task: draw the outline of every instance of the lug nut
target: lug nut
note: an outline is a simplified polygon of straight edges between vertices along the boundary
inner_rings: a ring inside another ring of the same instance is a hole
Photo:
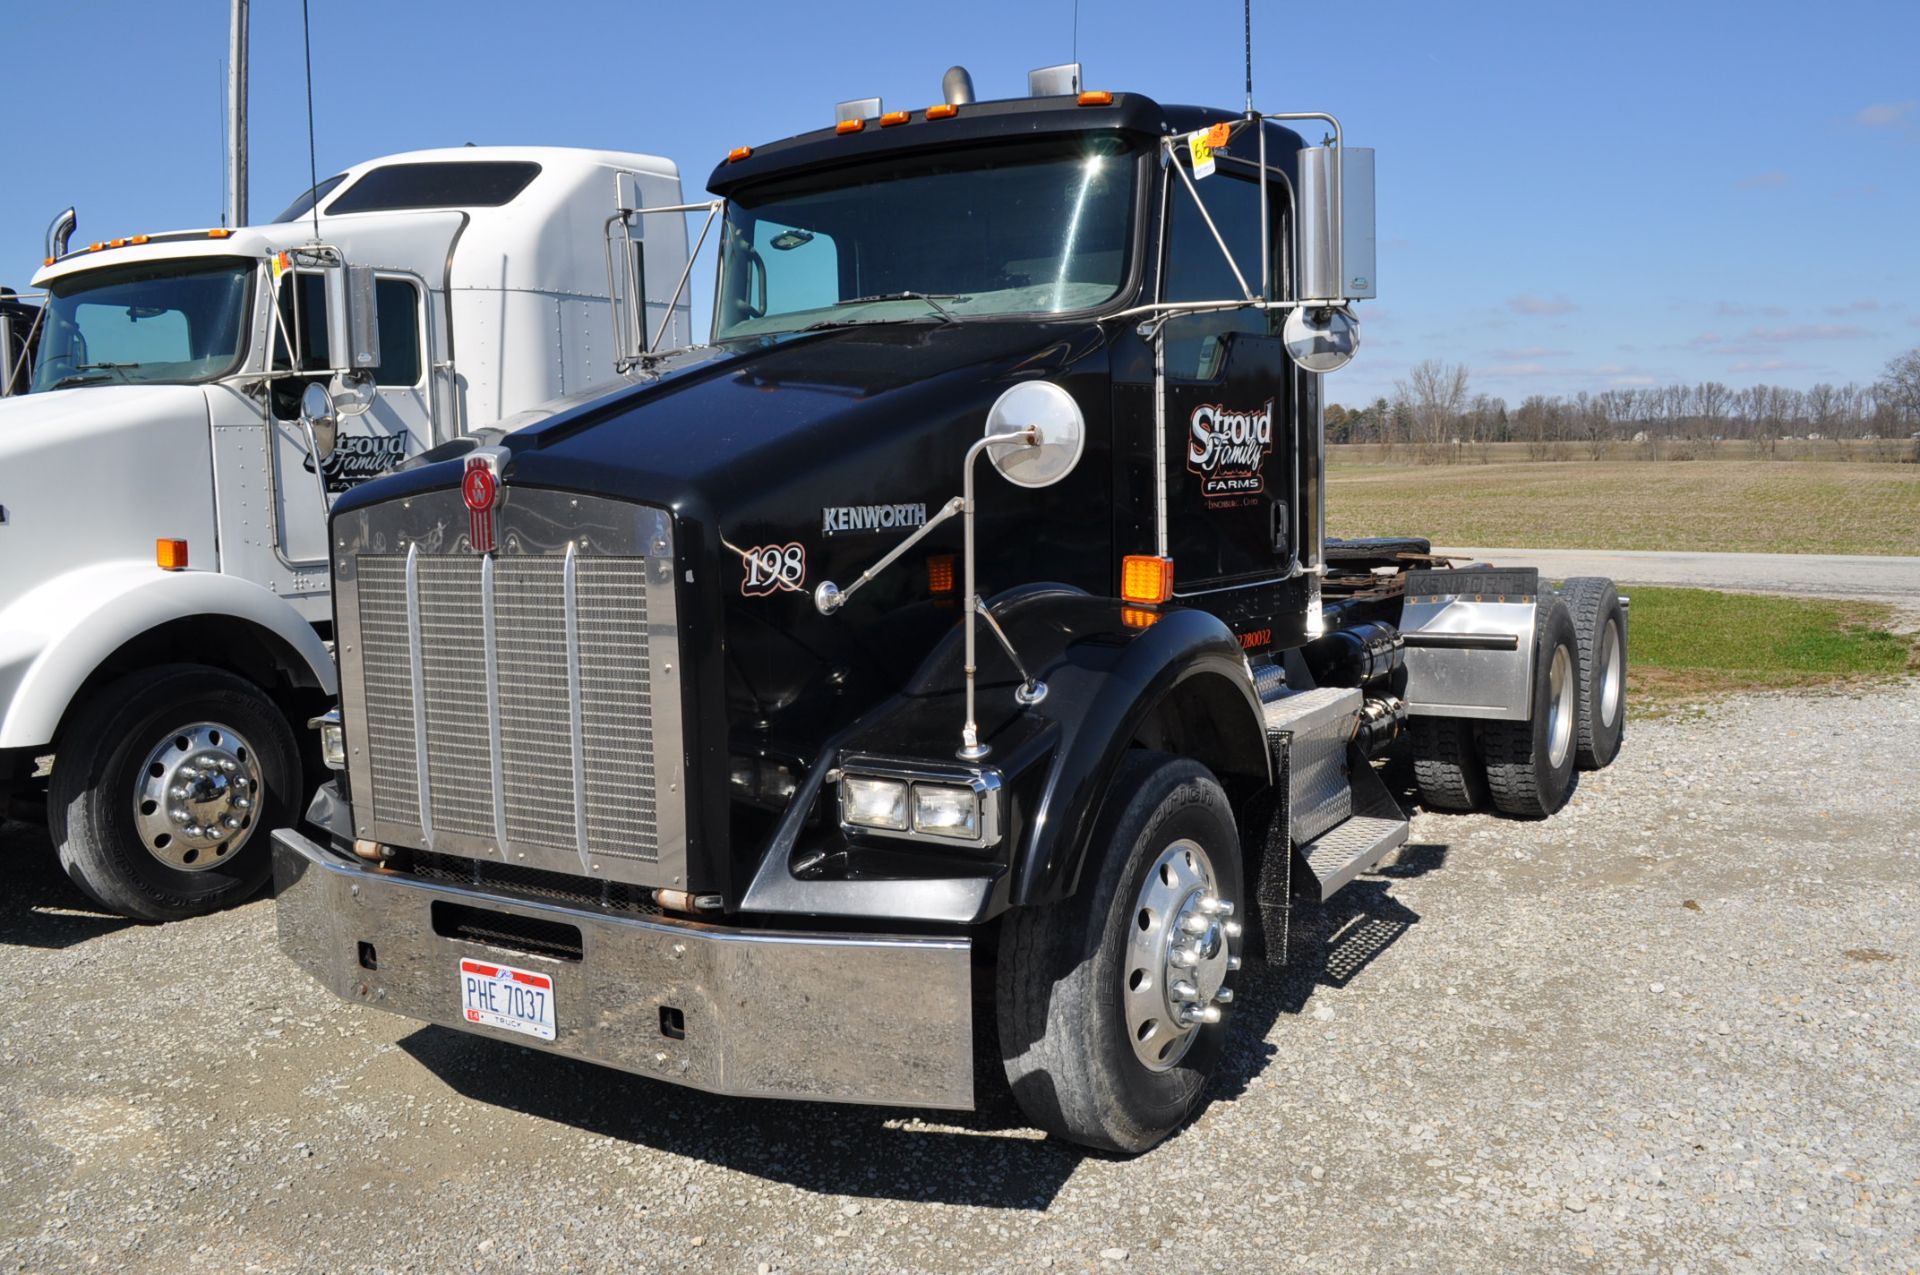
[[[1217,1006],[1209,1005],[1203,1007],[1190,1005],[1183,1008],[1182,1019],[1190,1025],[1197,1024],[1214,1024],[1220,1022],[1222,1017],[1221,1011]]]
[[[1240,970],[1242,966],[1242,959],[1237,955],[1232,955],[1228,957],[1227,967],[1230,972]]]
[[[1198,1000],[1200,995],[1198,988],[1190,982],[1183,980],[1174,983],[1171,990],[1175,998],[1184,1001],[1191,1001]]]
[[[1242,933],[1242,927],[1240,923],[1232,921],[1228,921],[1224,923],[1223,928],[1226,937],[1230,939],[1236,939],[1240,937]]]
[[[1183,946],[1175,946],[1169,953],[1169,963],[1179,968],[1190,968],[1197,964],[1197,954],[1191,948]]]
[[[1210,923],[1204,915],[1189,915],[1182,920],[1181,927],[1186,933],[1198,936],[1203,934],[1208,930]]]
[[[222,771],[230,773],[237,769],[236,763],[231,759],[222,759],[220,763],[220,767]]]
[[[245,810],[250,808],[252,803],[250,799],[243,796],[238,796],[233,799],[233,806],[237,809]]]
[[[1214,999],[1215,1003],[1222,1005],[1230,1004],[1233,1000],[1234,994],[1231,988],[1222,987],[1216,993]]]
[[[182,825],[186,824],[189,820],[189,812],[183,808],[174,808],[169,811],[169,816],[174,823]]]
[[[190,839],[200,839],[203,835],[203,830],[197,825],[190,825],[183,829],[183,835]]]

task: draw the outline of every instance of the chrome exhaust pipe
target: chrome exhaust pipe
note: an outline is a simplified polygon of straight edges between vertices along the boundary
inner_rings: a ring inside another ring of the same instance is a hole
[[[49,227],[46,236],[46,257],[56,259],[66,254],[69,240],[77,225],[77,216],[76,209],[70,206],[55,218]]]

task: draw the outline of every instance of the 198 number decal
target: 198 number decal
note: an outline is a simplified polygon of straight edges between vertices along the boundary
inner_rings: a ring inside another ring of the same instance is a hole
[[[754,547],[741,551],[745,572],[741,590],[744,596],[764,596],[780,591],[802,592],[806,576],[805,548],[797,542],[783,545]]]

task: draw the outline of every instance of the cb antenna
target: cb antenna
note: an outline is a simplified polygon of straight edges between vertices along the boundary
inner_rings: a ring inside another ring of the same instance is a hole
[[[315,243],[320,241],[316,147],[315,142],[309,7],[308,0],[302,0],[303,38],[305,61],[307,124],[309,137],[310,196],[312,200],[311,208]]]
[[[1246,109],[1249,116],[1253,115],[1254,109],[1251,40],[1251,0],[1244,0],[1243,10],[1244,20],[1245,74]]]

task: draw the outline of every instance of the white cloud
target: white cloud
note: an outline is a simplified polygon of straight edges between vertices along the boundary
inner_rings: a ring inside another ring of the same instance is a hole
[[[1543,298],[1528,294],[1520,294],[1509,299],[1507,305],[1514,311],[1522,314],[1540,316],[1554,316],[1572,312],[1576,307],[1572,302],[1563,297]]]
[[[1859,126],[1871,128],[1895,128],[1905,126],[1920,105],[1916,100],[1910,99],[1904,101],[1869,105],[1855,114],[1854,121]]]

